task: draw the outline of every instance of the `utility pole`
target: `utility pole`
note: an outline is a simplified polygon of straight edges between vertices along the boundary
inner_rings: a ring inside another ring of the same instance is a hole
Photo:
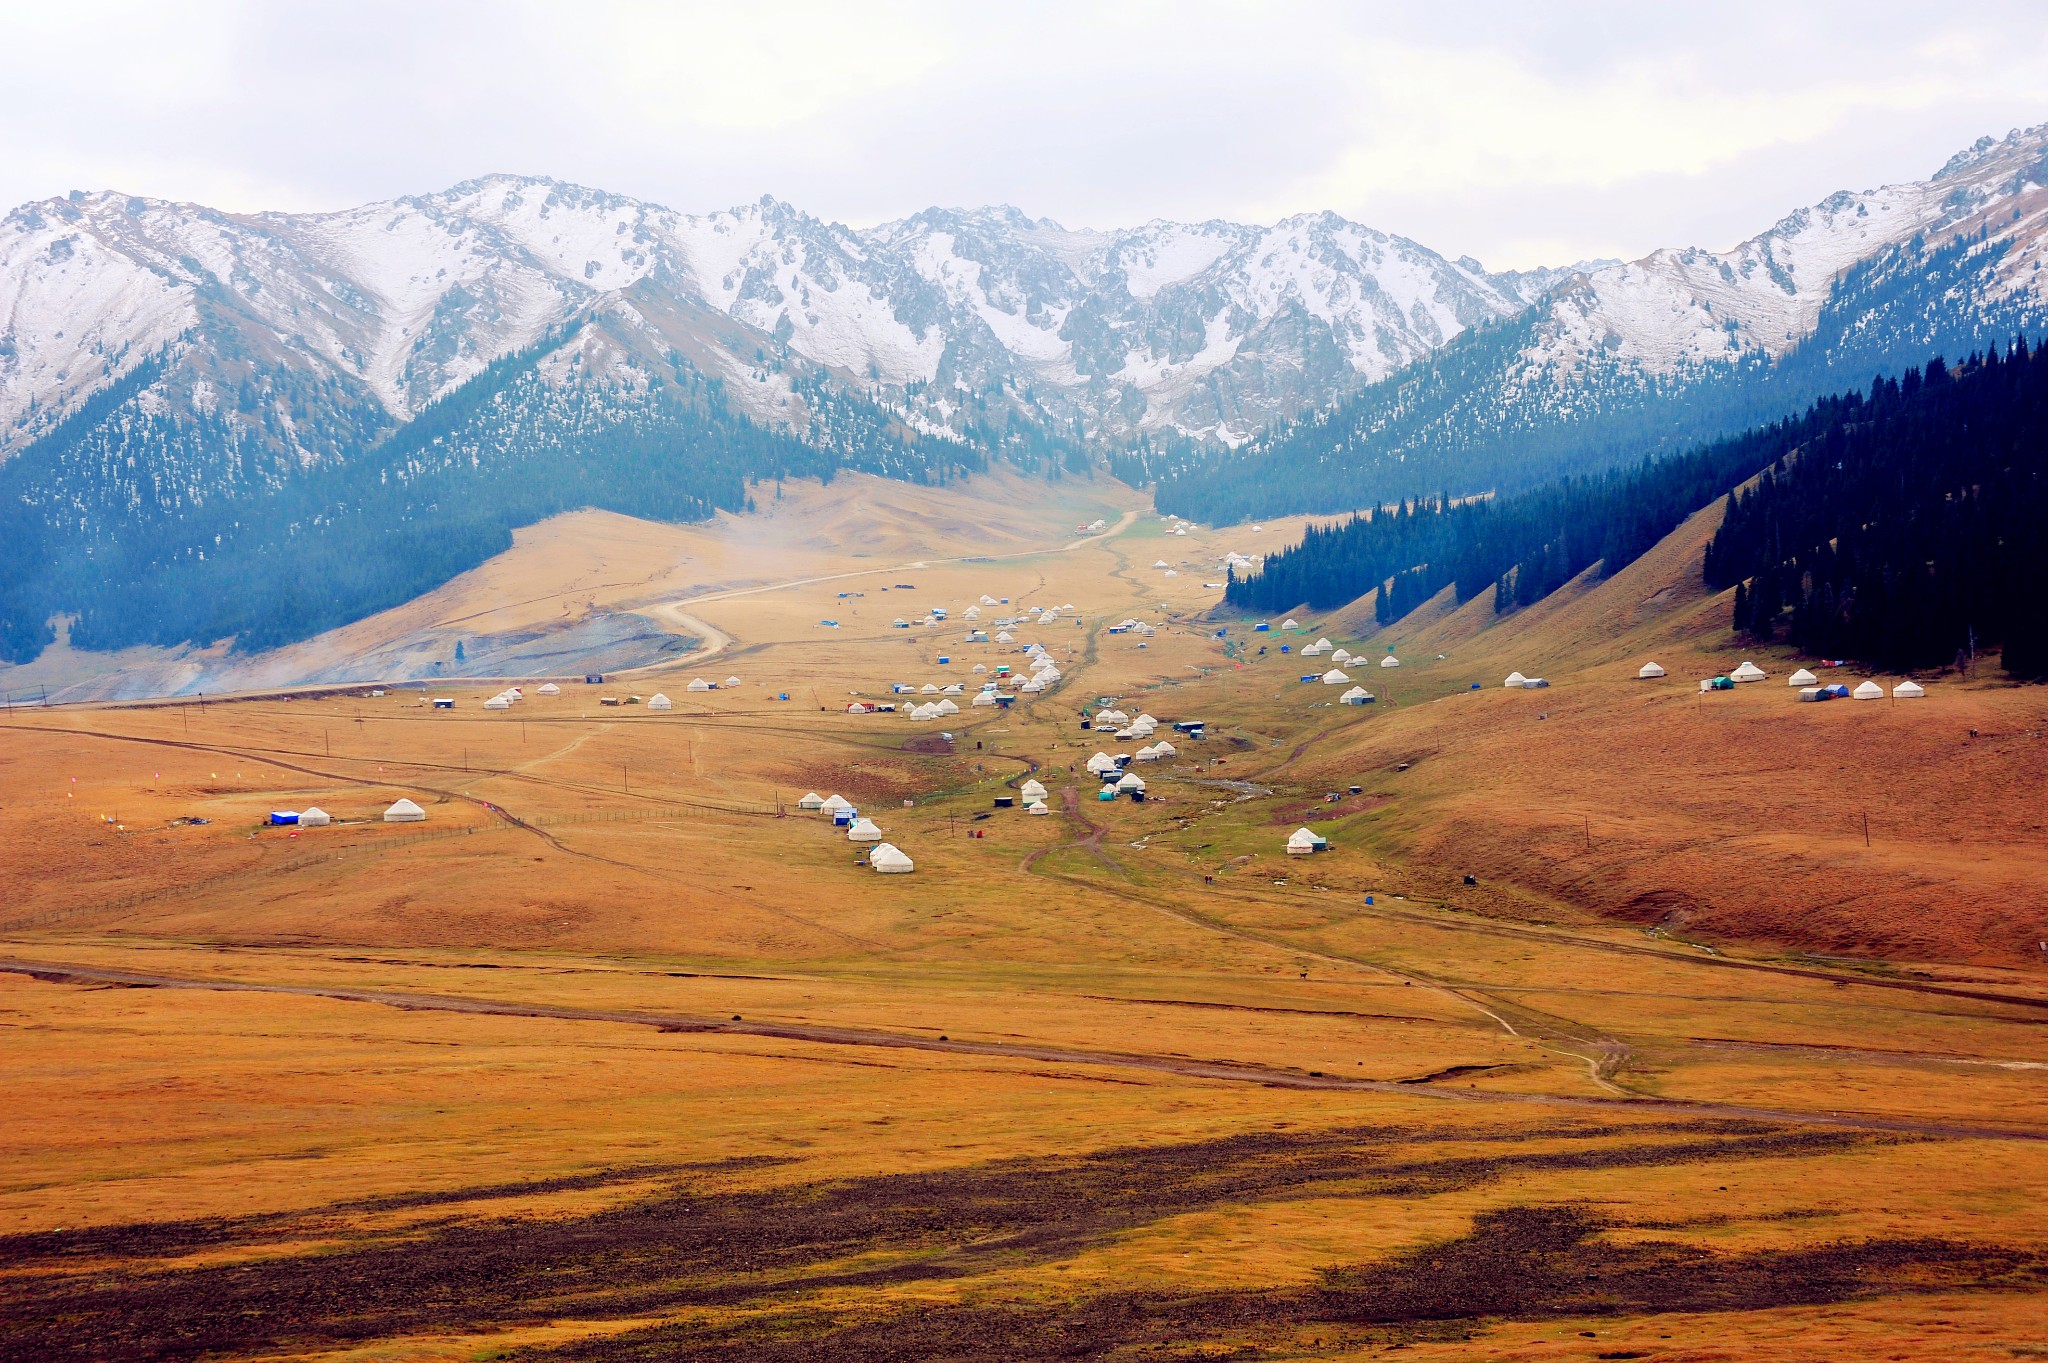
[[[1862,811],[1863,831],[1866,848],[1870,846],[1869,824],[1867,810]]]
[[[622,783],[626,794],[630,794],[630,784],[628,768],[626,764],[621,763]]]
[[[1592,845],[1590,835],[1590,821],[1589,816],[1581,815],[1584,822],[1585,838],[1586,851],[1590,852]]]

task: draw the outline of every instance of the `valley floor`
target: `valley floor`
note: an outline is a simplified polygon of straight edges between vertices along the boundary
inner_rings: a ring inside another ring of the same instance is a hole
[[[1305,637],[1210,621],[1217,557],[1265,547],[1245,530],[1173,536],[1123,494],[1081,483],[983,524],[901,503],[866,538],[812,506],[788,508],[763,572],[669,575],[666,547],[637,560],[628,608],[702,640],[706,658],[482,712],[490,688],[436,683],[458,708],[433,711],[416,690],[17,710],[0,729],[0,1068],[0,1359],[1767,1358],[2048,1357],[2048,1013],[2039,692],[1944,678],[1923,706],[1799,706],[1780,681],[1700,701],[1689,676],[1727,667],[1710,600],[1684,585],[1696,524],[1636,569],[1500,623],[1442,605],[1384,637],[1319,618]],[[962,643],[961,610],[984,593],[1078,612],[1037,631],[1067,677],[1044,696],[931,724],[843,710],[900,682],[972,683],[1016,648]],[[1080,764],[1134,746],[1078,726],[1100,697],[1209,730],[1142,771],[1148,799],[1101,802]],[[799,795],[844,792],[917,862],[911,876],[876,876]],[[1347,708],[1278,647],[1320,634],[1403,666],[1354,668],[1378,701]],[[1051,788],[1052,817],[993,807],[1033,775]],[[1281,843],[1303,823],[1331,838],[1330,852],[1288,858]],[[294,831],[264,817],[312,804],[338,823]],[[1553,677],[1547,693],[1501,690],[1508,666]],[[380,822],[401,794],[426,806],[423,825]],[[934,603],[954,608],[946,628],[893,628]],[[1133,614],[1161,623],[1149,639],[1106,629]],[[663,691],[674,710],[597,703]],[[1632,680],[1653,647],[1671,679]]]

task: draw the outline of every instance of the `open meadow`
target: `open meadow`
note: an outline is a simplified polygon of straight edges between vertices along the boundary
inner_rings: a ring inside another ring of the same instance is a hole
[[[1115,482],[930,489],[854,477],[694,529],[581,512],[521,534],[519,547],[416,604],[299,647],[332,655],[430,631],[512,632],[591,610],[632,614],[696,641],[689,654],[587,683],[578,672],[13,709],[0,720],[0,1359],[473,1360],[1124,1358],[2048,1358],[2048,694],[1944,673],[1921,701],[1801,706],[1784,679],[1799,661],[1756,654],[1767,682],[1702,696],[1695,679],[1734,668],[1725,604],[1697,586],[1709,511],[1624,572],[1502,620],[1444,600],[1387,635],[1344,612],[1265,629],[1217,611],[1224,559],[1298,539],[1302,521],[1182,533]],[[843,795],[916,867],[879,875],[806,794]],[[1146,798],[1102,800],[1086,762],[1165,739],[1173,755],[1135,763]],[[1000,707],[969,698],[1037,644],[1061,679]],[[1348,706],[1294,650],[1323,636],[1361,655],[1343,667],[1375,700]],[[1082,721],[1106,708],[1159,720],[1153,736],[1119,739]],[[961,712],[926,721],[848,708],[937,702],[956,683]],[[1508,670],[1551,679],[1549,690],[1503,689]],[[1330,847],[1287,855],[1303,825]],[[329,826],[269,823],[316,806]],[[384,822],[402,797],[426,818]]]

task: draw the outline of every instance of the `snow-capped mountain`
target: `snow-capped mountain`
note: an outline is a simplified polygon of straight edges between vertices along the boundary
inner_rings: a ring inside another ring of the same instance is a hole
[[[933,426],[958,427],[963,395],[1003,395],[1109,438],[1163,428],[1241,440],[1268,422],[1393,371],[1474,324],[1521,310],[1521,283],[1325,213],[1270,226],[1156,223],[1120,232],[1074,232],[1010,209],[932,210],[864,232],[825,222],[772,199],[701,217],[553,181],[493,176],[438,193],[329,214],[238,214],[114,194],[81,194],[15,209],[0,226],[0,452],[18,450],[132,367],[184,345],[214,356],[199,372],[245,360],[319,377],[395,424],[570,318],[630,297],[636,307],[728,319],[743,329],[692,327],[661,342],[742,381],[786,355],[821,367]],[[744,399],[765,419],[789,419],[773,395]],[[321,413],[292,412],[291,426],[322,427]],[[323,453],[311,438],[298,441],[307,459]]]
[[[1821,395],[1945,352],[1950,358],[2047,327],[2048,125],[1978,141],[1925,181],[1832,195],[1729,250],[1666,249],[1641,259],[1533,274],[1530,309],[1503,324],[1448,341],[1400,374],[1263,433],[1234,458],[1166,471],[1171,509],[1205,518],[1340,509],[1446,488],[1463,493],[1530,484],[1561,471],[1600,468],[1788,414]]]

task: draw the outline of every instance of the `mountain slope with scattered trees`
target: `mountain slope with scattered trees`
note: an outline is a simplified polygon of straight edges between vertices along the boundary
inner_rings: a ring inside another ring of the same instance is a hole
[[[1301,544],[1268,557],[1259,575],[1229,583],[1226,600],[1242,608],[1279,612],[1300,604],[1329,609],[1377,590],[1378,620],[1389,624],[1450,585],[1462,604],[1490,588],[1497,613],[1534,603],[1597,563],[1608,576],[1633,562],[1696,510],[1725,495],[1728,507],[1703,569],[1709,587],[1736,588],[1736,625],[1759,638],[1786,637],[1802,648],[1896,668],[1943,666],[1972,649],[2004,645],[2006,670],[2026,679],[2048,675],[2048,617],[2041,585],[2048,577],[2048,353],[2019,342],[1948,369],[1941,361],[1814,404],[1801,416],[1627,470],[1566,479],[1509,496],[1456,502],[1444,496],[1393,503],[1334,527],[1309,529]]]

